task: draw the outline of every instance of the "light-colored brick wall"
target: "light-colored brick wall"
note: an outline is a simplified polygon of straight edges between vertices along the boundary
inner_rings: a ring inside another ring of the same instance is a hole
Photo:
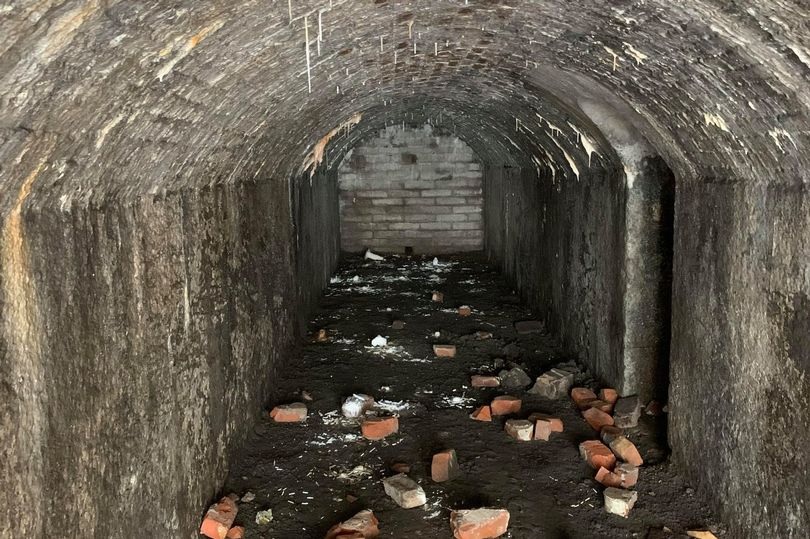
[[[434,132],[430,125],[419,128],[388,127],[373,137],[362,142],[347,155],[339,170],[342,249],[349,251],[358,251],[366,247],[382,252],[403,252],[406,247],[412,247],[415,253],[435,254],[479,250],[483,247],[482,201],[482,172],[476,156],[466,143],[454,136]]]

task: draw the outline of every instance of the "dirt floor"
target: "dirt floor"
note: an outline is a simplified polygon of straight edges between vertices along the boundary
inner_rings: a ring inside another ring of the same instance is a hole
[[[292,358],[280,385],[280,404],[301,400],[301,390],[310,393],[309,418],[304,424],[278,424],[263,418],[234,461],[223,493],[254,494],[255,500],[241,503],[236,523],[246,526],[246,536],[279,539],[322,538],[332,525],[368,507],[380,520],[381,538],[450,538],[449,515],[452,509],[486,506],[507,508],[511,514],[508,538],[616,538],[656,536],[664,526],[675,532],[661,537],[682,537],[685,529],[710,527],[720,533],[722,529],[697,494],[686,484],[667,460],[664,417],[644,416],[639,427],[627,432],[646,459],[636,488],[640,496],[628,520],[603,512],[602,487],[593,479],[594,471],[579,456],[578,443],[598,437],[567,398],[553,401],[533,397],[520,390],[474,389],[469,386],[470,374],[497,374],[502,365],[521,365],[533,379],[553,366],[564,364],[577,370],[576,384],[600,388],[573,358],[562,353],[550,334],[517,335],[513,323],[533,317],[500,275],[489,268],[478,255],[443,257],[438,266],[420,257],[389,257],[381,263],[348,256],[333,278],[308,329],[328,329],[330,342],[305,344],[302,357]],[[502,418],[486,424],[468,418],[472,409],[503,393],[525,397],[520,418],[539,410],[562,418],[566,430],[547,441],[517,442],[504,433]],[[339,411],[343,398],[357,392],[375,396],[382,412],[400,415],[400,433],[373,443],[362,438],[357,421],[344,419]],[[411,464],[410,476],[426,490],[428,502],[424,507],[405,510],[384,494],[381,479],[394,474],[389,466],[397,461]],[[448,447],[457,451],[462,477],[446,483],[433,483],[430,477],[431,456]],[[459,352],[454,359],[434,358],[433,343],[456,343]],[[261,527],[255,523],[256,511],[272,509],[273,522]],[[370,342],[377,334],[388,337],[387,347],[372,348]],[[465,304],[473,308],[472,317],[459,317],[456,307]],[[473,334],[480,329],[493,333],[493,339],[477,340]],[[444,292],[444,303],[431,302],[432,290]],[[402,331],[389,327],[396,318],[406,322]]]

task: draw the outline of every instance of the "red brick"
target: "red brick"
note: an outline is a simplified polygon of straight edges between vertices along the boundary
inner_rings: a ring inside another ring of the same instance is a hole
[[[521,399],[511,396],[506,395],[497,397],[492,401],[490,406],[492,415],[495,416],[501,416],[519,413],[521,408]]]
[[[361,425],[362,434],[366,439],[373,440],[380,440],[388,436],[398,432],[399,423],[397,417],[377,417],[373,418],[368,418],[363,421]]]
[[[533,439],[547,441],[552,433],[552,426],[551,422],[546,420],[541,419],[534,422],[534,430]]]
[[[490,406],[484,405],[476,409],[470,416],[473,419],[479,421],[492,421],[492,415]]]
[[[245,528],[241,526],[233,526],[228,532],[225,539],[243,539],[245,531]]]
[[[473,375],[471,378],[471,386],[475,388],[483,388],[500,387],[500,380],[497,376],[493,376]]]
[[[471,307],[467,306],[468,305],[464,305],[458,308],[458,315],[462,317],[466,317],[470,316],[472,312]]]
[[[223,497],[220,501],[212,505],[208,510],[200,528],[200,534],[212,539],[225,539],[229,530],[233,524],[238,511],[235,501],[229,497]]]
[[[607,446],[596,440],[589,440],[581,443],[579,446],[581,456],[587,461],[590,466],[598,470],[601,466],[612,471],[616,463],[616,458],[612,451]]]
[[[612,413],[613,405],[608,402],[604,401],[600,399],[591,400],[586,402],[586,408],[595,408],[599,410],[608,414]]]
[[[600,390],[598,398],[603,401],[607,402],[611,404],[611,406],[615,404],[619,397],[618,393],[615,389],[609,388],[604,388]]]
[[[551,432],[555,432],[560,433],[564,431],[564,426],[562,420],[559,418],[553,417],[546,414],[536,412],[531,414],[528,419],[533,422],[542,421],[550,422]]]
[[[607,425],[603,426],[600,432],[600,437],[603,442],[608,445],[616,438],[623,435],[624,430],[614,425]]]
[[[592,391],[590,389],[578,387],[571,390],[571,397],[576,405],[580,410],[584,410],[588,407],[588,403],[597,399],[596,394]]]
[[[605,426],[612,426],[614,422],[613,417],[606,413],[596,408],[590,408],[581,413],[592,428],[598,432]]]
[[[507,533],[510,516],[508,511],[504,509],[496,509],[480,508],[480,509],[452,511],[450,518],[451,527],[454,539],[492,539],[500,537]]]
[[[438,357],[453,358],[456,354],[456,345],[438,344],[433,346],[434,354]]]
[[[276,422],[284,423],[295,422],[301,422],[307,419],[307,409],[305,403],[292,403],[292,404],[276,406],[270,413],[270,417]]]
[[[630,440],[623,436],[619,436],[610,442],[610,447],[617,456],[624,461],[636,466],[640,466],[643,464],[643,460],[637,448]]]
[[[458,475],[459,471],[456,453],[452,448],[433,455],[431,467],[431,477],[434,482],[443,482],[448,481],[454,478]]]
[[[378,521],[371,510],[363,510],[358,513],[348,520],[332,527],[327,533],[325,539],[376,539],[379,535]]]
[[[622,487],[622,480],[621,475],[612,472],[604,467],[600,467],[596,474],[595,479],[600,483],[605,486],[618,488]]]

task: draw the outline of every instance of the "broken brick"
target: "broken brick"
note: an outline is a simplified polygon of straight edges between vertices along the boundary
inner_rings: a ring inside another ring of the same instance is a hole
[[[456,451],[451,449],[433,455],[431,467],[431,477],[434,482],[443,482],[448,481],[456,477],[459,472]]]
[[[586,408],[595,408],[599,410],[608,414],[612,413],[613,405],[608,402],[604,401],[600,399],[595,399],[586,402]]]
[[[533,437],[533,433],[534,425],[529,420],[510,419],[505,422],[505,432],[515,439],[521,441],[531,441]]]
[[[492,421],[492,415],[490,406],[485,405],[477,408],[470,416],[473,419],[479,421]]]
[[[640,466],[643,464],[643,460],[637,448],[630,440],[623,436],[620,436],[611,441],[610,446],[611,450],[622,460],[636,466]]]
[[[603,442],[608,445],[616,438],[623,435],[623,430],[619,428],[614,425],[604,425],[600,431],[600,437]]]
[[[438,357],[442,357],[451,358],[455,357],[456,353],[456,346],[447,344],[437,344],[433,346],[434,354]]]
[[[552,431],[552,426],[550,421],[542,420],[538,420],[533,422],[531,421],[529,422],[534,424],[533,439],[538,440],[548,441],[551,435]]]
[[[376,539],[379,535],[378,521],[372,511],[367,509],[359,512],[350,519],[334,526],[327,532],[325,539],[347,539],[352,537],[356,537],[364,539]]]
[[[515,330],[519,334],[527,334],[541,332],[543,331],[544,325],[542,321],[534,320],[525,320],[523,321],[519,321],[514,323]]]
[[[361,426],[362,436],[369,440],[380,440],[394,433],[398,432],[399,423],[397,417],[374,417],[363,420]]]
[[[616,464],[617,465],[613,472],[621,477],[621,488],[633,488],[637,483],[639,474],[639,470],[637,466],[626,462]]]
[[[630,491],[612,487],[608,487],[604,492],[604,499],[606,512],[627,518],[638,497],[638,493],[634,491]]]
[[[391,498],[401,507],[407,509],[413,508],[425,505],[426,501],[426,496],[424,490],[414,481],[405,474],[399,474],[382,480],[385,492]]]
[[[299,422],[305,421],[307,418],[307,408],[305,404],[300,402],[286,405],[279,405],[273,408],[270,413],[270,417],[276,422],[282,423]]]
[[[452,511],[450,518],[451,527],[454,539],[493,539],[499,537],[507,533],[510,516],[509,512],[503,509],[479,508],[479,509]]]
[[[218,502],[210,506],[204,518],[200,528],[200,534],[212,539],[225,539],[229,530],[233,524],[238,511],[237,505],[233,499],[229,497],[224,497]]]
[[[524,370],[518,367],[514,367],[508,370],[502,370],[498,375],[501,381],[502,386],[507,389],[521,389],[531,384],[531,379]]]
[[[577,407],[581,410],[587,409],[590,402],[597,400],[597,398],[594,392],[587,388],[578,387],[571,390],[571,397]]]
[[[442,302],[444,301],[444,297],[443,293],[436,291],[435,290],[432,294],[432,301],[435,302]]]
[[[609,388],[604,388],[600,390],[598,398],[603,401],[607,402],[614,406],[619,397],[618,393],[615,389]]]
[[[562,420],[559,418],[550,416],[546,414],[535,412],[529,416],[528,420],[534,422],[543,421],[549,423],[551,428],[551,432],[557,432],[559,433],[564,431],[564,426]]]
[[[592,428],[598,432],[604,427],[613,425],[613,417],[597,408],[590,408],[581,413],[582,415]]]
[[[500,387],[500,379],[496,376],[473,375],[471,378],[471,386],[475,388],[483,388]]]
[[[637,426],[641,413],[642,406],[638,396],[632,396],[619,398],[614,406],[613,413],[615,425],[621,428],[631,428]]]
[[[609,470],[613,470],[616,464],[616,458],[612,451],[607,446],[596,440],[588,440],[583,442],[579,446],[580,454],[588,463],[591,467],[598,470],[601,466]]]
[[[521,408],[521,399],[507,395],[495,397],[490,405],[492,416],[501,416],[519,413]]]
[[[319,329],[314,338],[315,341],[319,343],[323,343],[328,341],[329,339],[327,331],[324,329]]]
[[[470,316],[472,312],[471,307],[467,306],[468,305],[463,305],[458,308],[458,315],[462,317],[466,317]]]
[[[225,539],[243,539],[245,531],[245,528],[241,526],[233,526],[228,532]]]
[[[529,393],[536,394],[544,398],[551,399],[557,399],[567,395],[573,383],[574,379],[573,373],[560,369],[555,368],[545,373],[536,379],[535,385],[529,391]]]
[[[613,487],[620,488],[622,485],[622,480],[621,475],[613,472],[603,467],[600,467],[595,476],[596,481],[607,487]]]

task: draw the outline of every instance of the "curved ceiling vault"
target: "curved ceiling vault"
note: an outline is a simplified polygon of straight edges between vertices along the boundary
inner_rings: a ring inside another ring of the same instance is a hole
[[[37,203],[69,207],[131,195],[157,193],[210,183],[283,176],[300,171],[318,143],[333,130],[327,161],[334,160],[364,134],[385,124],[422,120],[452,128],[486,160],[545,167],[556,176],[575,176],[591,159],[615,159],[602,133],[614,132],[618,116],[651,141],[680,176],[704,175],[756,181],[768,171],[781,170],[786,181],[806,181],[808,132],[800,119],[810,107],[810,54],[808,33],[785,20],[810,20],[810,9],[798,1],[782,0],[763,8],[753,1],[665,1],[579,2],[575,14],[567,1],[274,1],[207,1],[151,2],[53,1],[8,3],[0,15],[0,123],[0,158],[4,187],[18,191],[35,169]],[[626,112],[600,115],[592,103],[614,101]]]

